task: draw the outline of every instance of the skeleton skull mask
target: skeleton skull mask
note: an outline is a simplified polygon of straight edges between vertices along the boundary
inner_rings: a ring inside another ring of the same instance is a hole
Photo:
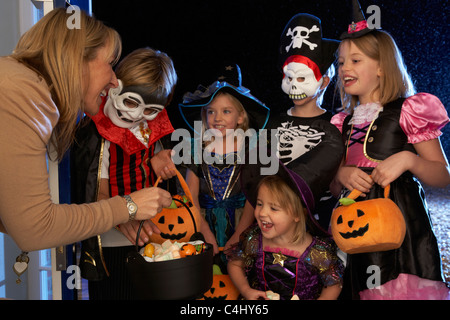
[[[118,88],[110,88],[108,95],[108,99],[105,105],[104,112],[107,117],[109,117],[116,126],[124,128],[131,128],[143,121],[155,119],[158,113],[164,109],[164,106],[159,104],[154,104],[148,103],[144,93],[139,93],[139,87],[124,87],[120,79]]]
[[[295,100],[301,100],[315,95],[321,86],[323,82],[323,77],[320,77],[317,81],[317,74],[310,67],[303,63],[297,62],[288,62],[283,68],[284,75],[281,86],[283,91],[288,94],[290,99]]]

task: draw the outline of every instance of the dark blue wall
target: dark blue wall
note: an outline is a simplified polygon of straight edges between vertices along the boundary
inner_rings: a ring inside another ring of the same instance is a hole
[[[168,111],[176,126],[185,126],[177,120],[177,105],[184,92],[194,90],[199,83],[207,85],[214,80],[215,74],[209,74],[213,67],[225,60],[233,60],[239,64],[243,72],[243,84],[252,90],[253,94],[263,101],[273,110],[285,109],[290,105],[280,88],[281,74],[276,66],[279,37],[289,19],[296,13],[305,12],[318,16],[322,20],[323,36],[336,39],[346,29],[351,18],[350,1],[337,0],[238,0],[221,1],[211,0],[162,1],[142,0],[126,1],[92,0],[93,11],[96,16],[118,30],[123,39],[124,55],[139,47],[149,46],[166,52],[173,58],[179,77],[179,81],[175,98]],[[402,52],[407,65],[419,92],[429,92],[439,97],[449,111],[449,71],[448,0],[404,0],[398,1],[376,0],[360,0],[361,6],[365,12],[369,5],[378,5],[381,10],[381,27],[392,34]],[[450,125],[447,125],[441,138],[447,157],[450,155]],[[326,95],[326,102],[331,106],[334,102],[334,108],[338,107],[333,98],[333,89],[329,88]]]

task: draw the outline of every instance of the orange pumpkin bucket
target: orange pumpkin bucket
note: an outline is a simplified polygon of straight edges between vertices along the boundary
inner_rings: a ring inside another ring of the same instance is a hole
[[[403,215],[399,207],[389,198],[390,184],[384,190],[384,198],[373,199],[356,202],[354,201],[362,192],[355,189],[345,198],[339,200],[342,205],[334,209],[331,218],[331,229],[334,240],[339,248],[343,251],[350,254],[369,252],[385,251],[399,248],[403,242],[406,231],[406,227]]]
[[[129,253],[127,257],[126,263],[137,299],[154,300],[180,300],[200,298],[211,287],[213,280],[213,249],[211,244],[205,243],[205,248],[202,253],[172,260],[164,261],[147,262],[144,257],[140,254],[138,245],[136,244],[136,250]],[[183,237],[171,239],[157,238],[153,238],[148,242],[161,243],[170,240],[173,242],[186,242],[196,240],[204,240],[203,235],[197,231],[197,226],[199,222],[199,213],[195,206],[191,205],[185,203],[177,197],[173,197],[174,201],[181,206],[173,209],[166,208],[158,215],[154,218],[156,222],[162,217],[174,215],[182,216],[186,223],[190,227],[185,229]],[[191,194],[181,174],[177,170],[177,175],[180,180],[182,187],[190,202],[193,203]],[[142,220],[137,233],[136,242],[137,244],[143,223]],[[162,232],[166,231],[160,225],[155,222]]]
[[[240,293],[236,287],[228,274],[224,274],[220,266],[220,262],[213,264],[213,281],[210,289],[204,293],[203,297],[199,300],[238,300]],[[221,259],[217,256],[214,256],[216,262]],[[219,247],[219,251],[223,251],[224,247]],[[227,266],[222,266],[225,268]]]
[[[199,210],[193,204],[193,199],[190,191],[182,175],[181,175],[177,169],[176,173],[185,196],[181,196],[177,195],[173,196],[173,202],[171,207],[165,208],[153,218],[151,219],[161,232],[160,234],[153,233],[150,237],[150,242],[158,243],[161,244],[167,240],[174,242],[185,242],[190,241],[193,235],[198,232],[201,221]],[[156,187],[160,179],[159,177],[155,185]]]

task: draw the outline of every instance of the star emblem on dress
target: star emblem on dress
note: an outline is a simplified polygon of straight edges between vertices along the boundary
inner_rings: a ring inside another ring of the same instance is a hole
[[[278,264],[283,267],[284,267],[284,261],[288,258],[280,252],[278,253],[272,253],[273,257],[274,257],[273,264]]]

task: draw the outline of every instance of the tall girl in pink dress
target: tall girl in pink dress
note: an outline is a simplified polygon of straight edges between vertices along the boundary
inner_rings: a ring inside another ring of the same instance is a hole
[[[338,82],[344,111],[335,115],[331,121],[341,130],[346,144],[346,153],[333,183],[333,194],[344,193],[355,188],[363,192],[366,196],[358,200],[382,197],[383,188],[391,184],[390,198],[401,208],[406,224],[406,237],[400,248],[388,251],[347,255],[346,273],[344,279],[343,297],[355,299],[448,299],[449,291],[443,279],[439,250],[430,219],[423,190],[419,180],[433,187],[446,187],[450,182],[449,165],[439,141],[440,131],[449,121],[448,114],[439,99],[431,94],[423,93],[414,94],[414,89],[395,42],[386,31],[367,29],[363,21],[350,25],[348,33],[344,33],[338,52],[339,78]],[[378,286],[371,288],[369,277],[373,276],[370,266],[379,266]]]

